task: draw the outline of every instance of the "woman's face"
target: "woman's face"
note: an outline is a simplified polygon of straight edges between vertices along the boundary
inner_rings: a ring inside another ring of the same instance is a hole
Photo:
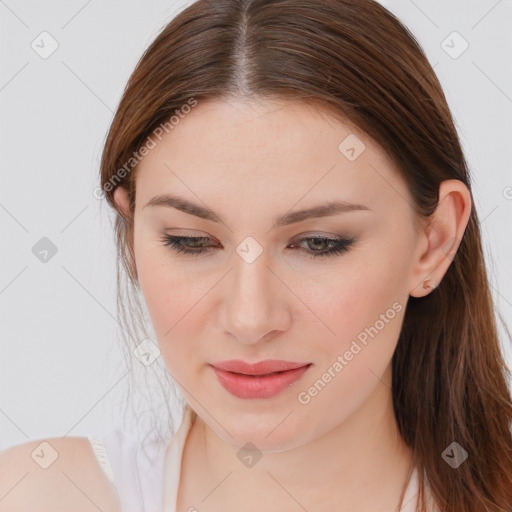
[[[199,104],[156,143],[137,168],[134,249],[138,277],[165,365],[196,412],[214,432],[232,446],[241,447],[249,440],[262,451],[282,451],[307,443],[341,424],[384,386],[391,386],[390,363],[398,338],[409,294],[418,284],[412,268],[421,245],[415,227],[410,193],[382,149],[361,132],[301,103],[234,103],[209,101]],[[229,359],[251,363],[267,360],[283,360],[308,368],[267,378],[223,374],[231,384],[224,387],[213,366]],[[348,206],[323,210],[327,202]],[[165,195],[180,199],[173,202],[163,200]],[[200,238],[194,240],[165,237]],[[177,247],[192,253],[178,252]]]

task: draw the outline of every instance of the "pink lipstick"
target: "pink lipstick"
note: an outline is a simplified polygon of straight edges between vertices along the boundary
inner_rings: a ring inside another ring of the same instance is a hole
[[[299,380],[313,363],[301,363],[279,360],[266,360],[256,363],[250,363],[240,360],[231,360],[215,363],[210,365],[215,373],[220,384],[229,392],[238,398],[251,399],[261,399],[275,396]]]

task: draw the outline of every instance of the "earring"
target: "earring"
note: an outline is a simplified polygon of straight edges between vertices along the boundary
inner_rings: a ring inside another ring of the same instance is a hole
[[[428,290],[432,290],[436,288],[436,285],[434,284],[430,284],[430,280],[428,279],[424,281],[423,285],[423,289]]]

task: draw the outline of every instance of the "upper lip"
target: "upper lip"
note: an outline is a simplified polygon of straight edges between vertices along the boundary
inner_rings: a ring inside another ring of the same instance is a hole
[[[249,375],[263,375],[276,372],[291,370],[306,366],[311,363],[304,363],[281,360],[265,360],[254,363],[249,363],[242,360],[230,360],[212,363],[212,366],[225,371]]]

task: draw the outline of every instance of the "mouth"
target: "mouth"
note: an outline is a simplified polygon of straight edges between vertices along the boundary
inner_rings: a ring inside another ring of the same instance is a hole
[[[211,365],[221,370],[222,370],[245,375],[260,376],[292,370],[306,366],[312,363],[286,361],[284,360],[265,360],[255,363],[249,363],[242,360],[231,360],[227,361],[220,361]]]
[[[217,363],[210,365],[222,387],[237,398],[248,399],[266,399],[276,396],[299,380],[308,370],[312,363],[298,363],[285,361],[269,360],[253,364],[238,360]]]

